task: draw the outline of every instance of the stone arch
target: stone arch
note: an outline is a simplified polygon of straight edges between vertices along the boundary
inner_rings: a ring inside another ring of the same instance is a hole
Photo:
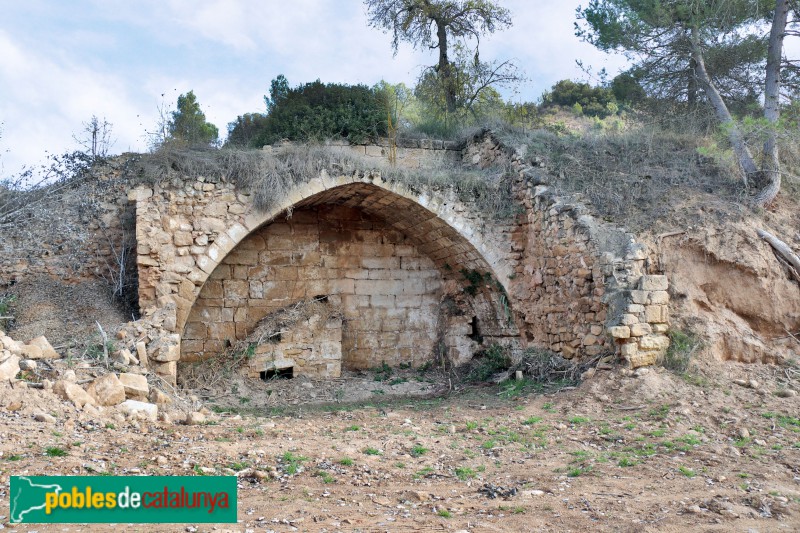
[[[394,272],[396,276],[412,275],[413,279],[397,280],[394,286],[406,293],[423,294],[417,316],[427,317],[435,331],[409,330],[430,353],[434,341],[456,362],[464,362],[476,347],[479,337],[495,338],[505,342],[518,336],[513,321],[505,286],[514,270],[507,230],[488,224],[453,195],[429,191],[418,193],[400,184],[385,182],[377,176],[348,176],[332,178],[323,173],[319,178],[298,186],[279,204],[264,213],[246,205],[240,220],[231,222],[195,260],[197,266],[191,276],[195,286],[191,299],[185,297],[178,307],[176,331],[187,338],[182,351],[186,360],[198,350],[198,342],[190,337],[203,337],[203,331],[191,331],[200,321],[186,323],[191,313],[207,302],[219,305],[222,277],[231,275],[225,260],[236,254],[239,247],[252,241],[258,233],[293,220],[292,212],[300,214],[327,206],[354,210],[383,221],[386,227],[402,235],[404,240],[390,251],[395,257],[365,259],[381,266],[402,268],[417,255],[429,262],[421,261],[424,272]],[[265,311],[248,315],[245,310],[236,320],[231,308],[213,311],[217,319],[224,310],[226,318],[215,331],[216,337],[236,335],[239,339],[245,334],[234,324],[239,321],[252,329],[254,320],[263,318]],[[392,287],[392,281],[364,279],[341,289],[339,283],[332,292],[352,292],[359,297],[373,289],[380,292],[382,285]],[[449,316],[434,316],[444,300],[460,302]],[[381,362],[352,356],[349,360],[362,366],[373,366]],[[393,362],[421,363],[418,352],[416,358],[397,359],[390,355],[386,358]],[[411,295],[402,305],[398,294],[397,307],[416,305]],[[393,331],[383,331],[388,343],[397,338]],[[433,270],[437,271],[440,279],[424,280]],[[246,289],[243,281],[228,280],[225,287],[238,283]],[[215,276],[221,279],[210,285],[206,284]],[[302,291],[292,296],[295,300],[302,296]],[[373,303],[381,295],[371,294]],[[470,297],[463,296],[465,291],[475,293]],[[205,289],[207,298],[198,299]]]

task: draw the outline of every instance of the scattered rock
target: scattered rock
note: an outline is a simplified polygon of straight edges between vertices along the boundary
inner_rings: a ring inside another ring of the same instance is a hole
[[[18,401],[13,401],[11,402],[6,406],[6,410],[10,412],[14,412],[19,410],[22,408],[23,404],[21,401],[17,400]]]
[[[750,433],[748,429],[743,427],[741,427],[737,429],[737,434],[739,438],[744,439],[750,438]]]
[[[199,412],[191,412],[186,415],[185,422],[186,425],[203,425],[206,421],[206,416]]]
[[[750,379],[748,382],[748,387],[752,389],[757,389],[760,387],[760,383],[759,381]]]
[[[34,419],[39,422],[51,423],[55,423],[57,419],[48,413],[38,412],[34,414]]]
[[[746,380],[740,379],[734,379],[733,382],[735,384],[742,387],[748,387],[748,383]]]
[[[308,389],[314,389],[314,385],[312,383],[308,382],[303,382],[301,385],[301,387]]]
[[[112,353],[111,360],[114,362],[124,366],[131,364],[131,352],[126,348],[123,348]]]
[[[36,360],[24,359],[19,362],[20,370],[25,371],[34,371],[38,366]]]
[[[42,350],[38,346],[26,345],[22,345],[20,348],[20,356],[31,359],[42,359]]]
[[[149,398],[150,402],[158,405],[162,405],[171,403],[172,401],[169,396],[160,390],[155,388],[150,389]]]
[[[158,414],[158,407],[154,404],[130,399],[119,404],[118,409],[127,416],[139,416],[140,414],[153,421],[156,421]]]
[[[545,494],[545,492],[541,490],[526,490],[521,492],[522,497],[529,497],[529,498],[541,496]]]
[[[0,382],[14,379],[20,371],[20,367],[19,363],[20,359],[18,355],[8,355],[0,364]],[[3,352],[7,354],[11,352]]]
[[[429,494],[425,492],[421,491],[413,490],[405,492],[405,496],[406,500],[423,502],[429,500]]]
[[[775,392],[775,396],[782,398],[788,398],[792,397],[797,396],[797,391],[796,391],[792,389],[782,389]]]
[[[131,373],[120,373],[119,379],[123,386],[126,398],[139,400],[143,400],[147,398],[149,393],[149,385],[145,376]]]
[[[54,349],[45,336],[40,336],[33,339],[26,344],[30,347],[31,346],[38,347],[41,353],[40,357],[29,357],[32,359],[57,359],[61,357]]]
[[[53,386],[53,391],[63,399],[71,401],[78,409],[82,409],[87,404],[92,405],[96,405],[96,400],[80,386],[74,383],[64,380],[58,380]]]
[[[94,397],[99,405],[106,406],[118,405],[126,400],[125,388],[115,373],[110,373],[96,379],[87,387],[87,391]]]
[[[63,374],[62,379],[65,381],[72,383],[76,383],[77,381],[77,376],[74,370],[70,369],[67,369]]]

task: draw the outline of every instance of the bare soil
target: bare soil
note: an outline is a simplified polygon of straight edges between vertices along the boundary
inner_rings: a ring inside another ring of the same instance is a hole
[[[299,391],[321,391],[323,384],[298,380],[282,384],[285,400],[235,413],[229,405],[239,403],[240,393],[230,395],[226,411],[209,416],[208,425],[192,426],[125,420],[108,408],[93,418],[45,391],[0,385],[0,513],[8,513],[8,476],[19,474],[201,475],[205,473],[240,474],[238,524],[124,525],[126,531],[589,531],[797,531],[800,527],[800,412],[798,396],[780,398],[774,392],[798,387],[799,367],[717,362],[696,366],[683,377],[661,369],[600,371],[578,387],[553,393],[536,393],[533,386],[519,392],[501,387],[471,387],[436,397],[395,399],[376,393],[361,403],[291,403]],[[3,525],[13,531],[107,531],[120,526],[96,525]],[[31,414],[42,409],[57,417],[56,423],[36,422]],[[46,450],[56,446],[68,452],[64,457],[47,457]]]

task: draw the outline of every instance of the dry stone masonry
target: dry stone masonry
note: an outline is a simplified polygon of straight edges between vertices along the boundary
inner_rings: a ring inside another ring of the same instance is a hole
[[[516,220],[497,220],[446,190],[412,191],[400,183],[386,182],[377,172],[335,176],[326,173],[298,185],[269,212],[258,212],[249,195],[223,180],[176,180],[130,191],[130,200],[136,203],[140,304],[147,317],[160,312],[160,333],[143,348],[159,374],[174,380],[178,361],[192,361],[221,353],[249,336],[260,321],[308,298],[323,298],[342,310],[341,327],[334,324],[323,333],[307,322],[297,331],[287,331],[279,342],[255,343],[256,362],[249,366],[251,376],[286,369],[315,376],[337,376],[342,368],[368,368],[382,363],[417,365],[442,354],[458,364],[468,361],[481,343],[499,342],[516,346],[541,346],[569,358],[618,352],[632,367],[653,364],[667,347],[668,298],[666,277],[646,274],[647,253],[628,233],[592,219],[580,205],[563,202],[547,187],[535,166],[522,155],[507,149],[487,134],[458,152],[442,145],[429,159],[415,152],[404,160],[415,167],[427,160],[458,157],[469,164],[484,167],[494,164],[510,165],[515,175],[514,192],[524,211]],[[364,151],[366,156],[386,153],[386,147],[341,148]]]
[[[578,201],[559,198],[547,185],[546,171],[520,147],[515,152],[486,132],[462,146],[434,141],[414,141],[397,149],[397,164],[421,169],[446,163],[510,169],[519,215],[501,220],[462,200],[452,190],[423,187],[413,190],[401,183],[386,180],[377,170],[340,175],[331,170],[297,184],[267,212],[257,210],[251,195],[223,178],[172,178],[128,191],[128,207],[110,198],[103,206],[102,226],[114,229],[87,236],[87,246],[104,247],[104,263],[113,262],[115,251],[124,249],[125,229],[114,218],[135,210],[135,237],[141,319],[126,326],[126,352],[150,371],[174,383],[179,364],[219,354],[243,344],[252,354],[246,370],[253,376],[288,370],[317,377],[338,376],[342,369],[403,364],[417,365],[444,356],[456,364],[466,363],[481,346],[496,342],[519,348],[537,345],[572,359],[614,352],[632,367],[654,364],[668,346],[669,295],[667,278],[650,270],[649,254],[629,233],[594,219]],[[339,316],[305,316],[269,340],[251,337],[263,322],[286,314],[301,301],[324,300]],[[331,149],[359,153],[366,162],[389,155],[388,146],[340,146]],[[40,260],[44,270],[67,278],[58,261]],[[4,273],[24,277],[27,265],[0,265]],[[11,372],[10,355],[2,357]],[[24,349],[36,353],[35,342]]]

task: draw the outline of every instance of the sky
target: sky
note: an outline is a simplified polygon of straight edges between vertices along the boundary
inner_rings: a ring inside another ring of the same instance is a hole
[[[365,6],[358,0],[27,0],[0,0],[0,178],[42,161],[48,153],[60,153],[79,148],[73,138],[94,115],[112,124],[113,153],[147,150],[146,131],[152,131],[164,106],[173,107],[179,95],[193,90],[207,118],[224,134],[228,123],[243,113],[265,111],[263,98],[272,79],[283,73],[293,86],[319,79],[325,83],[374,84],[381,80],[412,85],[421,69],[436,62],[435,50],[417,50],[403,43],[395,56],[391,47],[391,36],[368,26]],[[581,2],[568,0],[503,0],[499,3],[512,12],[513,26],[481,40],[481,59],[514,59],[528,79],[514,92],[504,91],[504,96],[515,101],[533,101],[560,79],[588,79],[575,62],[578,57],[597,71],[604,67],[613,75],[625,67],[623,58],[603,54],[574,36],[575,9]]]

